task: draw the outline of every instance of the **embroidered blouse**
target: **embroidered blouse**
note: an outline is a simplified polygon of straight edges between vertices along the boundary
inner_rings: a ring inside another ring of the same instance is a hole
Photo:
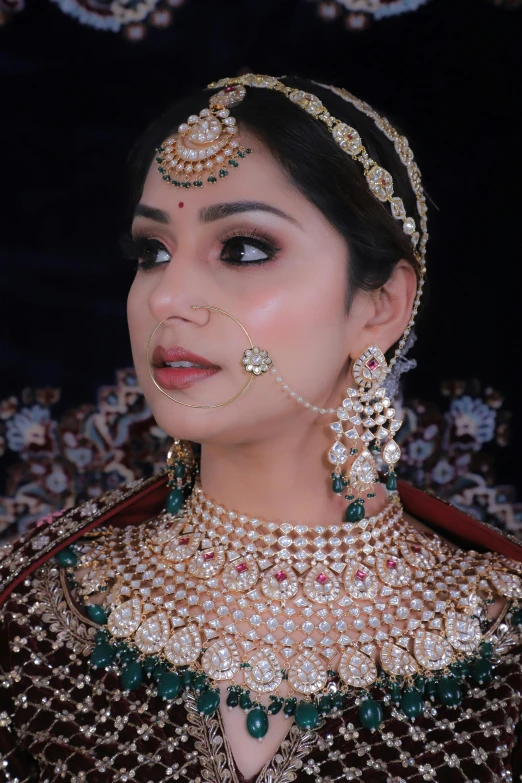
[[[122,691],[117,675],[111,670],[93,670],[88,663],[98,626],[87,617],[71,593],[64,569],[52,558],[58,551],[94,528],[110,523],[114,526],[138,524],[163,509],[166,491],[164,476],[132,483],[60,515],[44,519],[0,551],[0,781],[95,783],[106,781],[221,783],[246,783],[235,763],[219,713],[207,718],[197,713],[194,695],[188,690],[171,703],[160,699],[152,682],[135,691]],[[257,783],[363,781],[367,783],[419,783],[424,780],[458,783],[509,783],[522,781],[522,755],[520,743],[522,674],[522,628],[507,621],[507,606],[488,631],[493,648],[494,676],[486,686],[469,686],[458,709],[425,701],[422,715],[413,722],[391,704],[386,707],[384,721],[374,733],[360,724],[355,696],[339,713],[323,719],[315,731],[303,732],[293,725],[274,756],[251,781]],[[522,563],[522,543],[407,485],[399,487],[404,508],[445,537],[456,537],[461,547],[495,551]]]

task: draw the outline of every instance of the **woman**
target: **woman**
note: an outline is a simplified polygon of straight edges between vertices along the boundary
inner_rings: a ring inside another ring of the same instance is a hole
[[[522,551],[519,542],[406,485],[398,485],[395,470],[401,452],[394,438],[402,423],[392,400],[424,286],[427,213],[419,172],[406,139],[368,106],[344,91],[305,81],[248,75],[218,82],[173,108],[150,128],[136,152],[134,215],[128,255],[139,260],[127,305],[136,371],[159,426],[175,438],[163,475],[133,484],[40,523],[2,551],[2,780],[269,781],[510,781],[520,776],[517,736],[521,691]],[[188,441],[202,445],[196,462]]]

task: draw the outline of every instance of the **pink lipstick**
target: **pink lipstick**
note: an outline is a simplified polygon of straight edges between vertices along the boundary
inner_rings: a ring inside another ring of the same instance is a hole
[[[152,369],[156,382],[163,388],[169,390],[180,390],[187,389],[195,383],[202,381],[218,372],[221,368],[213,364],[205,358],[179,346],[174,346],[167,348],[156,346],[152,356]]]

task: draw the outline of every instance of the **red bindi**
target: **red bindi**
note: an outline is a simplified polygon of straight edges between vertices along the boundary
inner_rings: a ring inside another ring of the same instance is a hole
[[[179,202],[179,208],[183,208],[184,206],[184,202]]]

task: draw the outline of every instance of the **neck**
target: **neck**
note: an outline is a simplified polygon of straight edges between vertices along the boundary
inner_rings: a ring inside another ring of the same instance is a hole
[[[327,427],[303,428],[303,434],[286,434],[275,440],[229,446],[206,444],[201,447],[201,485],[206,495],[230,510],[269,521],[284,521],[314,526],[338,524],[344,520],[344,513],[350,501],[345,499],[345,491],[339,495],[333,493],[331,487],[331,474],[334,467],[326,460],[326,455],[334,440]],[[366,517],[379,513],[385,507],[386,491],[382,484],[377,484],[374,490],[376,497],[365,500]],[[347,473],[352,462],[348,462],[343,467]]]

